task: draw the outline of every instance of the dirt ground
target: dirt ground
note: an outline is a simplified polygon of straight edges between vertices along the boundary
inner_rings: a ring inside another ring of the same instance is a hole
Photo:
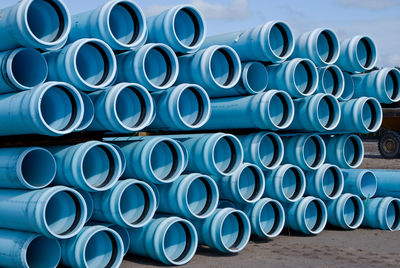
[[[352,231],[335,230],[329,227],[316,237],[309,237],[285,230],[283,234],[272,240],[261,240],[254,237],[243,251],[236,255],[229,255],[221,254],[207,247],[200,246],[193,260],[184,267],[277,267],[281,268],[286,267],[378,267],[400,267],[400,232],[392,232],[368,229],[359,229]],[[369,141],[364,143],[365,147],[365,158],[361,168],[383,168],[400,169],[400,160],[385,160],[380,158],[377,148],[376,142]],[[123,268],[140,267],[163,266],[159,263],[143,257],[128,255],[122,265]]]

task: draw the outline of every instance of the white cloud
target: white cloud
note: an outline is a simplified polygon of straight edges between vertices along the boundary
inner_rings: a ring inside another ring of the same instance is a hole
[[[377,9],[382,9],[389,8],[394,6],[398,6],[400,4],[399,1],[395,0],[340,0],[339,3],[344,6],[356,7],[358,8]]]

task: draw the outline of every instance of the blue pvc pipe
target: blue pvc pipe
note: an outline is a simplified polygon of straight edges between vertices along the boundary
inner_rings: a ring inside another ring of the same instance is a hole
[[[169,217],[162,217],[153,219],[149,224],[141,228],[133,228],[128,230],[131,240],[129,249],[129,253],[137,255],[149,257],[155,260],[157,260],[167,265],[183,265],[189,262],[193,257],[197,249],[198,241],[198,236],[196,230],[192,224],[188,221],[174,216]]]
[[[292,124],[290,125],[288,129],[293,130],[304,132],[316,132],[331,131],[335,129],[338,125],[343,115],[340,104],[334,96],[330,94],[317,93],[315,95],[297,99],[294,100],[295,114]]]
[[[170,46],[176,53],[194,53],[199,50],[204,40],[206,33],[206,27],[205,22],[199,10],[193,6],[189,5],[177,5],[157,15],[147,18],[148,27],[149,33],[148,38],[148,42],[155,43],[164,43]]]
[[[336,63],[342,70],[353,73],[360,72],[364,72],[370,70],[375,66],[377,59],[377,53],[375,45],[372,39],[367,36],[357,35],[355,37],[341,41],[340,44],[341,49],[339,57]]]
[[[364,200],[365,214],[362,226],[378,229],[393,231],[400,231],[400,199],[395,198],[391,197],[375,197],[377,198],[368,199]]]
[[[0,188],[29,189],[39,189],[48,186],[53,180],[56,174],[56,163],[52,154],[48,151],[42,148],[36,147],[30,147],[26,148],[0,148]]]
[[[204,244],[223,253],[237,253],[245,248],[249,241],[251,233],[251,227],[250,222],[246,214],[240,210],[232,208],[218,208],[212,215],[205,219],[199,220],[193,220],[193,223],[198,233],[199,239],[199,244]]]
[[[230,46],[236,50],[242,61],[258,61],[276,63],[285,61],[292,53],[294,49],[294,39],[292,31],[289,25],[283,21],[270,21],[266,23],[244,31],[228,33],[207,37],[202,47],[207,47],[211,45],[220,44],[224,44]]]
[[[167,45],[160,43],[149,43],[135,50],[123,53],[117,55],[118,71],[117,82],[123,82],[138,83],[142,85],[151,92],[170,88],[175,82],[178,76],[180,70],[177,57],[172,49]]]
[[[210,97],[214,97],[225,96],[230,93],[225,92],[234,92],[233,87],[239,82],[241,74],[241,62],[235,50],[228,46],[218,45],[214,45],[192,54],[183,55],[178,58],[180,69],[176,84],[189,83],[198,84],[206,90]],[[218,93],[222,92],[221,95]]]
[[[344,177],[341,169],[337,166],[329,164],[324,164],[316,170],[305,172],[307,184],[305,194],[306,195],[317,197],[325,201],[333,200],[338,198],[342,194],[344,186]]]
[[[162,184],[157,186],[160,198],[159,205],[157,211],[190,219],[202,219],[211,215],[218,206],[219,196],[219,192],[217,184],[209,176],[196,173],[191,173],[193,174],[182,175],[175,181],[169,184]]]
[[[58,136],[70,133],[78,127],[82,121],[84,111],[82,98],[77,90],[68,84],[61,82],[48,82],[31,90],[10,94],[0,95],[0,121],[1,127],[0,132],[0,136],[18,135],[25,134],[39,134],[51,136]]]
[[[97,192],[91,193],[94,205],[94,210],[91,218],[96,221],[100,221],[114,223],[126,228],[137,228],[146,225],[152,218],[156,210],[156,197],[151,187],[144,182],[135,179],[119,180],[110,190],[103,192]]]
[[[219,177],[213,177],[217,184],[220,194],[221,199],[229,200],[237,204],[248,204],[256,202],[262,197],[264,192],[265,186],[265,178],[263,173],[261,169],[257,166],[253,164],[247,163],[243,163],[236,172],[229,176]]]
[[[362,201],[360,197],[356,195],[348,193],[346,193],[337,198],[337,199],[326,202],[327,209],[328,215],[328,223],[334,226],[339,227],[343,229],[357,229],[361,224],[363,220],[364,216],[364,206]]]
[[[276,200],[268,198],[263,198],[252,204],[248,204],[241,207],[241,210],[246,213],[250,221],[251,225],[251,232],[259,237],[264,238],[270,239],[278,236],[282,231],[284,227],[285,221],[285,213],[283,207],[280,202]]]
[[[353,169],[342,169],[344,177],[344,186],[343,193],[351,193],[356,195],[364,199],[371,198],[375,196],[377,189],[377,179],[374,172],[369,170]]]
[[[103,40],[114,50],[128,50],[141,47],[146,41],[147,37],[147,29],[145,17],[141,9],[137,4],[130,0],[112,0],[97,8],[92,10],[77,14],[72,16],[72,25],[69,37],[69,42],[75,41],[82,38],[97,38]]]
[[[37,234],[25,232],[14,231],[6,229],[0,229],[0,266],[6,268],[20,268],[24,267],[39,268],[54,268],[58,266],[61,256],[60,246],[57,240],[48,238]]]
[[[123,176],[122,175],[125,171],[127,163],[127,160],[125,155],[121,148],[117,145],[116,144],[108,143],[114,147],[118,153],[120,157],[121,161],[121,172],[119,177]]]
[[[148,136],[144,137],[131,137],[128,141],[120,142],[116,142],[126,156],[127,164],[125,171],[122,176],[125,178],[136,178],[144,181],[148,181],[157,184],[170,183],[177,179],[183,171],[186,165],[187,158],[180,144],[168,137],[164,136]]]
[[[124,248],[124,255],[126,255],[128,251],[130,243],[130,237],[128,232],[127,229],[116,224],[104,223],[102,223],[100,224],[111,229],[118,233],[122,240]]]
[[[79,188],[88,192],[101,191],[105,191],[113,187],[121,175],[122,165],[121,159],[117,150],[111,145],[103,142],[93,141],[82,143],[70,146],[59,146],[47,147],[53,154],[56,160],[57,166],[57,174],[52,184],[59,185],[64,185]]]
[[[327,215],[327,210],[326,206],[323,201],[317,198],[310,196],[301,199],[293,203],[284,203],[283,206],[285,210],[286,221],[285,222],[285,226],[293,230],[301,232],[307,235],[316,235],[323,231],[326,225],[328,216]]]
[[[338,66],[334,65],[329,65],[327,66],[318,68],[319,75],[319,79],[318,86],[316,92],[328,94],[330,94],[339,99],[343,94],[345,87],[345,81],[343,73]]]
[[[182,84],[167,90],[151,93],[156,105],[156,116],[149,129],[169,131],[187,130],[196,129],[204,125],[209,119],[211,108],[210,100],[205,90],[200,86],[193,84]]]
[[[77,188],[78,189],[74,189],[81,195],[85,201],[86,206],[87,210],[87,213],[86,224],[89,222],[93,214],[94,208],[94,204],[93,199],[90,193],[84,190]]]
[[[346,72],[342,72],[344,79],[344,89],[342,95],[337,99],[340,101],[347,101],[353,98],[353,97],[355,90],[355,85],[353,80],[352,75]]]
[[[10,7],[0,10],[2,17],[0,24],[0,40],[2,40],[0,47],[0,51],[7,50],[23,46],[45,50],[56,50],[61,48],[66,43],[71,26],[71,20],[69,12],[62,0],[23,0]]]
[[[326,162],[347,169],[360,167],[364,158],[364,148],[363,143],[361,139],[358,135],[354,134],[345,134],[341,135],[329,136],[324,136],[324,141],[327,149]]]
[[[315,30],[301,34],[296,40],[295,44],[295,48],[291,58],[307,58],[311,60],[318,66],[325,66],[330,64],[334,64],[337,60],[339,56],[340,49],[340,45],[336,34],[333,30],[325,28],[317,28]]]
[[[284,137],[286,136],[281,137],[283,141],[285,147],[285,151],[284,158],[282,163],[288,163],[296,165],[305,170],[315,170],[321,167],[321,166],[325,161],[327,153],[325,144],[323,139],[319,135],[313,134],[306,134],[302,135],[290,136]]]
[[[153,102],[150,94],[144,87],[139,84],[131,83],[120,83],[107,89],[91,93],[89,96],[94,104],[95,114],[93,123],[86,129],[90,131],[110,131],[118,133],[130,133],[140,131],[150,123],[153,116],[154,110]]]
[[[400,170],[390,169],[392,170],[386,169],[371,169],[370,171],[375,175],[377,183],[377,187],[375,196],[380,197],[384,197],[389,196],[397,198],[400,198]]]
[[[85,201],[81,195],[76,191],[70,188],[63,186],[57,186],[38,190],[30,190],[0,189],[0,223],[0,228],[4,228],[38,233],[50,238],[65,239],[75,236],[81,229],[86,222],[87,212]]]
[[[256,165],[263,170],[269,170],[276,169],[281,163],[283,159],[284,153],[284,146],[282,140],[279,135],[273,132],[258,132],[247,135],[241,135],[237,136],[241,143],[243,148],[244,154],[244,161],[247,162],[252,163]]]
[[[191,173],[199,173],[217,176],[228,176],[237,171],[243,162],[243,149],[239,140],[234,135],[222,133],[207,134],[197,134],[177,135],[167,136],[182,142],[188,152],[188,163],[185,171]]]
[[[61,264],[65,266],[74,267],[86,267],[90,268],[105,267],[115,268],[120,267],[123,260],[124,252],[124,247],[122,239],[117,232],[112,229],[98,225],[96,226],[85,226],[75,237],[65,240],[60,240],[61,250]]]
[[[293,97],[303,97],[312,95],[316,90],[318,85],[319,75],[316,67],[312,61],[308,59],[296,58],[279,64],[271,65],[266,67],[270,78],[267,89],[278,89],[283,90],[287,92]]]
[[[0,85],[0,90],[1,94],[16,91],[29,90],[44,83],[47,77],[48,71],[47,63],[43,55],[37,50],[30,48],[18,48],[18,49],[2,52],[0,54],[0,64],[1,68]]]
[[[285,164],[274,170],[264,172],[265,176],[265,184],[264,197],[269,197],[277,200],[283,203],[292,203],[297,201],[301,199],[305,192],[306,188],[306,180],[304,172],[297,166],[289,164]]]
[[[210,118],[206,124],[201,129],[215,130],[216,129],[260,129],[279,130],[287,128],[292,122],[295,113],[293,103],[290,97],[286,92],[278,90],[269,90],[269,91],[249,96],[211,99],[211,113]]]
[[[383,118],[383,114],[381,106],[379,102],[375,98],[369,97],[361,97],[356,99],[352,99],[348,101],[339,103],[342,113],[339,124],[337,126],[334,131],[340,132],[361,133],[366,134],[372,132],[376,132],[380,127],[382,123]]]
[[[355,85],[354,97],[361,97],[365,96],[372,97],[376,98],[380,103],[384,103],[388,104],[400,101],[400,71],[395,68],[384,68],[382,69],[365,74],[360,74],[352,75],[353,80]]]
[[[234,202],[228,200],[220,199],[219,203],[218,204],[218,208],[236,208],[236,204],[234,204]]]
[[[87,91],[93,91],[103,89],[113,83],[115,79],[117,71],[117,64],[115,56],[108,44],[101,40],[92,38],[84,38],[76,41],[55,52],[44,53],[44,55],[47,61],[49,68],[48,80],[59,81],[64,81],[70,83],[80,90]]]
[[[79,92],[83,102],[84,112],[82,120],[80,124],[75,130],[75,132],[79,132],[84,130],[87,129],[92,122],[95,116],[94,105],[88,94],[87,94],[83,92]]]

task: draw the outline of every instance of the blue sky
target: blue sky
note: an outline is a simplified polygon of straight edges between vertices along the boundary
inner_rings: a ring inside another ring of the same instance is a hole
[[[279,19],[287,21],[291,26],[295,36],[318,27],[328,27],[333,29],[338,35],[340,39],[360,34],[366,34],[373,38],[377,46],[379,55],[378,66],[400,66],[400,0],[304,0],[300,1],[292,0],[175,0],[136,0],[135,2],[143,9],[146,15],[154,15],[169,7],[179,4],[187,3],[192,4],[199,8],[206,20],[208,35],[244,29],[261,24],[267,21]],[[72,14],[95,8],[109,0],[64,0]],[[18,0],[0,0],[0,6],[10,6]]]

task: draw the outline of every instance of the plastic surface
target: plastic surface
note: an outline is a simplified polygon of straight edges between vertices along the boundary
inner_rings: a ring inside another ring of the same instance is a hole
[[[360,197],[352,194],[347,193],[342,195],[338,198],[334,200],[329,201],[326,203],[328,215],[328,223],[334,226],[339,227],[343,229],[357,229],[361,224],[363,220],[364,216],[364,205]]]
[[[345,134],[343,135],[327,136],[323,136],[327,151],[326,162],[332,164],[336,165],[342,168],[347,168],[347,169],[360,167],[364,158],[364,147],[363,143],[361,139],[358,135],[354,134]]]
[[[375,197],[377,190],[377,178],[375,175],[375,173],[369,170],[353,169],[342,169],[344,177],[344,188],[343,193],[351,193],[357,195],[363,199]]]
[[[345,88],[345,81],[343,73],[340,68],[335,65],[330,65],[318,68],[319,75],[319,79],[318,86],[316,92],[330,94],[339,99],[343,95]],[[348,92],[346,92],[345,98],[348,98]]]
[[[388,197],[375,197],[377,198],[368,199],[364,200],[365,216],[362,225],[368,227],[372,228],[392,231],[396,231],[400,230],[400,201],[398,198]]]
[[[316,170],[306,172],[305,174],[307,183],[305,195],[317,197],[325,201],[333,200],[338,198],[342,194],[344,186],[344,177],[342,172],[340,168],[334,165],[328,164],[324,164]]]
[[[400,198],[400,172],[399,170],[391,169],[371,169],[370,171],[375,175],[377,183],[377,187],[375,196],[380,197],[384,197],[389,196],[393,197]]]

